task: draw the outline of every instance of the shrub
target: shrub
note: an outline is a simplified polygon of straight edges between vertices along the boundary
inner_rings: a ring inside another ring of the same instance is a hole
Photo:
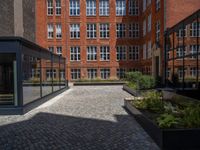
[[[195,128],[196,127],[200,127],[200,105],[192,105],[190,106],[185,108],[183,112],[183,116],[182,120],[185,127],[191,128],[191,127]]]
[[[160,128],[169,128],[173,127],[178,124],[179,121],[180,120],[171,114],[164,113],[166,114],[162,114],[157,118],[157,122]]]
[[[146,109],[147,109],[154,112],[159,113],[164,111],[164,104],[161,97],[162,97],[161,93],[159,92],[154,91],[152,92],[147,92],[144,96],[144,101],[146,104]]]
[[[136,85],[136,89],[149,89],[155,87],[155,80],[152,76],[148,75],[144,75],[140,72],[127,72],[125,78],[126,76],[126,81],[128,81],[130,83],[134,83]]]

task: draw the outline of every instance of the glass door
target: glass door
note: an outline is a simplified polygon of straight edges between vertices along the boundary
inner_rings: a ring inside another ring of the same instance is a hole
[[[15,97],[14,93],[14,83],[17,83],[13,81],[15,80],[14,73],[14,68],[15,68],[14,64],[16,64],[15,61],[15,55],[13,54],[0,54],[0,105],[14,105],[14,101]]]

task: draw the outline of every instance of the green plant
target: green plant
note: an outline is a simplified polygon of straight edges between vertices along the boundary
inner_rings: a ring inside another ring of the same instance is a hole
[[[155,87],[155,83],[156,83],[154,78],[152,76],[148,75],[144,75],[140,72],[127,72],[125,78],[126,76],[126,81],[127,81],[132,84],[135,84],[136,85],[136,89],[149,89]]]
[[[146,104],[146,109],[147,109],[154,112],[159,113],[164,111],[164,104],[162,100],[162,95],[161,93],[156,91],[151,91],[153,92],[149,92],[145,93],[144,97],[144,101]]]
[[[137,84],[136,84],[133,82],[128,82],[127,85],[129,87],[132,89],[137,90],[138,88]]]
[[[200,105],[192,105],[190,106],[185,108],[183,112],[183,117],[182,119],[184,126],[189,128],[194,127],[192,128],[196,127],[200,127]]]
[[[179,121],[180,120],[171,114],[163,113],[165,114],[161,114],[157,119],[157,122],[160,128],[171,128],[178,124]]]

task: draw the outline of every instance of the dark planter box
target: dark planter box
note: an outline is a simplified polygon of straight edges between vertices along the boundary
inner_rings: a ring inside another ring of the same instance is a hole
[[[122,85],[126,83],[124,82],[118,81],[120,82],[74,82],[74,86],[92,86],[103,85],[101,86],[110,85]]]
[[[124,84],[123,86],[123,90],[131,94],[132,95],[137,97],[141,95],[141,94],[140,90],[135,90],[131,88]]]
[[[187,150],[196,150],[200,149],[200,128],[188,129],[160,129],[157,124],[156,124],[148,118],[140,111],[133,106],[131,105],[130,101],[126,100],[124,100],[124,104],[126,109],[133,115],[138,122],[144,129],[152,138],[157,144],[161,149],[166,150],[178,150],[182,149]]]

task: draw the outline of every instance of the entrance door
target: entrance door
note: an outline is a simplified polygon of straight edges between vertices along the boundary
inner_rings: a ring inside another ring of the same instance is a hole
[[[13,63],[15,60],[15,55],[13,54],[0,54],[0,105],[13,105],[14,103],[14,67]]]

